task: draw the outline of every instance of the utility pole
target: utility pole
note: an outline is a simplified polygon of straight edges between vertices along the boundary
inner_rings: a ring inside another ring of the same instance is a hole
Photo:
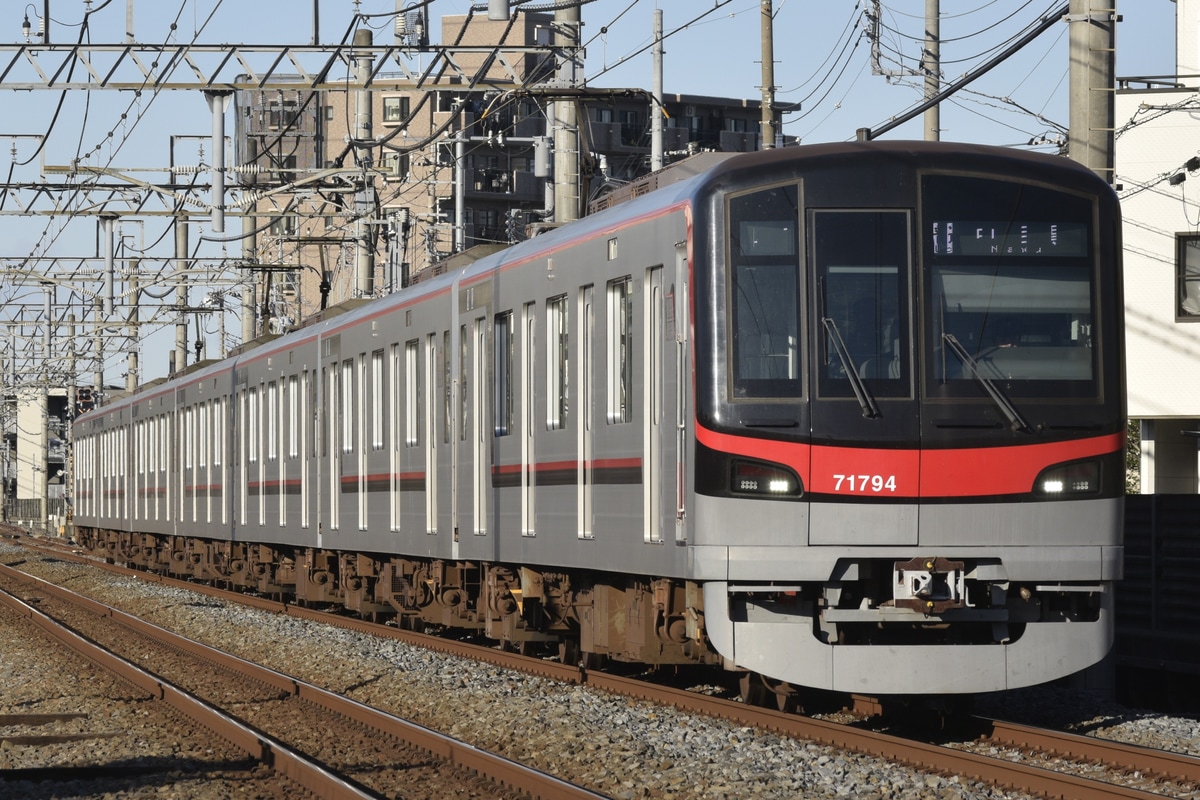
[[[925,6],[926,22],[925,45],[922,53],[921,66],[925,81],[925,97],[927,101],[937,96],[940,89],[940,15],[939,0],[926,0]],[[937,142],[940,138],[940,104],[934,103],[924,112],[924,140]]]
[[[187,366],[187,325],[186,310],[188,306],[188,239],[187,216],[182,213],[175,220],[175,252],[177,259],[178,278],[176,292],[176,302],[178,309],[175,330],[174,364],[172,372],[181,371]]]
[[[560,99],[553,102],[554,176],[555,189],[554,220],[560,223],[578,220],[581,210],[580,147],[577,105],[573,99]],[[580,63],[580,33],[581,15],[579,5],[556,9],[554,17],[554,45],[560,59],[556,82],[560,88],[573,89],[577,86]]]
[[[776,143],[776,130],[774,108],[773,36],[773,7],[772,0],[761,0],[761,49],[762,57],[761,144],[761,149],[773,149]]]
[[[1069,79],[1070,86],[1069,157],[1098,173],[1111,184],[1113,179],[1114,116],[1115,86],[1115,50],[1116,0],[1070,0],[1067,20],[1070,26],[1069,47],[1070,56]]]
[[[656,8],[654,12],[653,83],[653,99],[650,111],[651,115],[651,171],[655,172],[663,168],[663,67],[663,13],[661,8]]]
[[[372,90],[364,87],[355,91],[354,137],[358,143],[355,147],[360,170],[361,182],[356,197],[355,239],[357,244],[356,253],[356,294],[360,297],[371,297],[374,293],[374,242],[375,228],[372,223],[375,211],[372,193],[374,184],[367,177],[370,166],[371,152],[369,146],[361,143],[369,142],[372,136]],[[356,82],[364,84],[371,78],[374,60],[369,50],[355,52],[354,69]],[[367,48],[373,45],[371,29],[366,28],[355,31],[354,42],[356,46]]]

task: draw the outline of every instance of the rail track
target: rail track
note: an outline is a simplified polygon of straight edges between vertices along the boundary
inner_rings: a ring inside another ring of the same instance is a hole
[[[447,786],[469,787],[474,798],[599,798],[595,793],[291,677],[186,638],[91,599],[0,564],[0,601],[34,621],[39,627],[65,645],[183,713],[203,727],[315,795],[336,800],[355,798],[443,796]],[[155,673],[116,653],[117,648],[154,667]],[[36,597],[38,608],[20,599],[19,595]],[[220,709],[217,705],[242,709],[237,716]]]
[[[101,565],[92,558],[55,549],[56,557],[76,559],[96,566],[302,618],[309,618],[382,637],[387,637],[503,667],[680,709],[791,737],[877,757],[937,775],[969,777],[997,787],[1041,797],[1078,798],[1117,798],[1200,797],[1193,787],[1200,785],[1200,759],[1086,736],[1032,728],[994,720],[978,720],[975,735],[966,740],[947,742],[914,739],[858,724],[846,724],[785,713],[648,682],[432,636],[424,635],[275,601],[270,601],[111,565]]]

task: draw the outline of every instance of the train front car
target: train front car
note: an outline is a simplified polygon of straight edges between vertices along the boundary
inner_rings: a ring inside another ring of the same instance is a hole
[[[1125,416],[1118,204],[1110,188],[1092,173],[1063,159],[992,148],[916,143],[865,143],[764,152],[717,168],[698,204],[693,257],[697,354],[692,570],[704,584],[705,627],[723,657],[774,682],[877,695],[975,693],[1038,684],[1085,669],[1106,655],[1112,640],[1112,584],[1122,570]]]

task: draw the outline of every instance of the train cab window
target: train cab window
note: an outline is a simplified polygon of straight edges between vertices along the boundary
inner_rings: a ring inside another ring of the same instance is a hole
[[[802,391],[799,337],[799,241],[798,190],[795,185],[786,185],[732,197],[728,204],[728,251],[731,322],[730,349],[733,398],[770,398],[799,397]]]
[[[910,395],[908,308],[906,302],[911,247],[909,234],[910,218],[908,211],[813,211],[811,239],[819,323],[819,352],[818,389],[823,397],[849,397],[855,394],[850,372],[867,385],[872,396],[906,396]]]
[[[1093,326],[1094,266],[1091,256],[1091,200],[1060,191],[1010,182],[951,176],[930,176],[925,178],[925,247],[930,361],[927,370],[927,392],[934,397],[978,397],[980,383],[995,386],[1007,397],[1095,397],[1097,368]]]

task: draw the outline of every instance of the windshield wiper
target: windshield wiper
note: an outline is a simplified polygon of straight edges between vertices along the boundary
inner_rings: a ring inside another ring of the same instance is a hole
[[[1010,401],[992,380],[982,374],[978,363],[952,333],[944,333],[942,337],[955,355],[970,371],[975,379],[980,383],[1007,418],[1013,431],[1032,432],[1031,428]]]
[[[881,416],[879,410],[873,397],[853,366],[848,350],[833,319],[825,317],[822,322],[827,332],[829,341],[833,343],[835,352],[839,359],[850,382],[855,395],[862,409],[863,417],[874,418]]]

